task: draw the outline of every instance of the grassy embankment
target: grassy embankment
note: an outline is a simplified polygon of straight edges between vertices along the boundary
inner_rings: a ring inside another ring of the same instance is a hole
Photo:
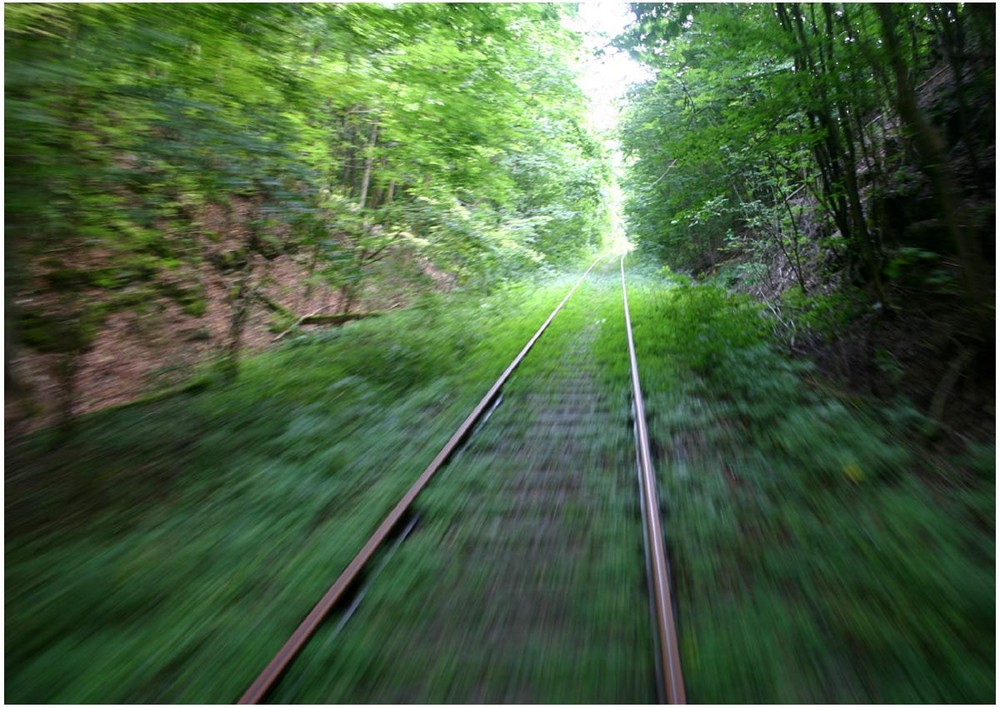
[[[6,698],[13,702],[230,702],[239,696],[423,467],[428,462],[573,282],[566,276],[541,287],[511,288],[486,300],[429,300],[414,309],[293,341],[268,354],[248,360],[237,383],[227,387],[99,413],[82,419],[72,439],[53,450],[44,432],[6,453]]]
[[[6,698],[13,702],[231,701],[243,690],[392,504],[568,287],[568,278],[536,291],[520,290],[450,308],[436,303],[322,336],[306,337],[250,362],[234,386],[87,417],[71,442],[50,452],[44,434],[7,454]],[[808,367],[777,355],[755,307],[710,288],[672,287],[652,273],[629,280],[635,335],[660,476],[666,527],[679,598],[681,639],[690,699],[699,702],[989,702],[995,688],[994,447],[970,448],[961,459],[934,454],[923,437],[926,421],[902,402],[887,408],[811,385]],[[565,597],[586,628],[598,617],[639,617],[603,657],[611,667],[623,651],[641,657],[639,627],[648,615],[633,583],[634,476],[630,466],[610,483],[606,510],[582,507],[581,520],[620,520],[588,537],[590,573],[614,581],[592,599]],[[401,568],[417,580],[435,575],[437,550],[483,524],[460,500],[469,492],[488,498],[498,483],[490,471],[488,434],[479,453],[472,450],[422,497],[423,521],[400,553]],[[610,299],[567,316],[607,320],[588,341],[596,366],[595,387],[611,402],[627,388],[627,369],[621,366],[624,335]],[[608,409],[613,423],[587,444],[583,472],[631,462],[630,434],[620,431],[625,401]],[[383,622],[415,601],[376,581],[364,607],[381,603]],[[364,608],[339,638],[358,672],[372,666],[370,648],[346,642],[349,632],[364,632]],[[563,690],[546,675],[525,677],[547,701],[601,690],[587,683]],[[299,679],[314,671],[324,648],[322,640],[296,669]],[[443,666],[439,687],[458,686],[467,679]],[[572,514],[581,506],[566,504],[563,528],[580,529]],[[545,659],[526,646],[524,670]],[[517,409],[505,403],[494,414],[499,425]],[[592,475],[581,499],[600,500]],[[315,692],[345,690],[329,677]],[[597,654],[579,657],[585,667],[602,661]],[[542,363],[523,383],[547,374]],[[556,559],[553,573],[575,573]],[[625,683],[639,685],[639,670]]]
[[[995,446],[970,446],[960,457],[935,452],[926,433],[931,424],[902,400],[890,406],[831,392],[830,386],[817,384],[811,366],[779,356],[753,303],[712,288],[681,285],[667,290],[661,278],[632,281],[633,321],[665,509],[665,525],[678,590],[682,649],[690,699],[697,702],[881,702],[992,702],[995,690]]]

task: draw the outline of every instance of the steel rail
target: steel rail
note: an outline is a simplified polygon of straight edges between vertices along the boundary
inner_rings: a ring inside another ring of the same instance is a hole
[[[483,413],[488,410],[504,384],[575,291],[602,258],[598,258],[585,272],[556,307],[457,430],[392,510],[354,558],[313,608],[278,652],[239,699],[238,704],[257,704],[263,700],[333,608],[357,578],[363,568],[389,536],[422,490],[433,476],[447,461],[464,440]]]
[[[669,579],[669,567],[667,562],[652,458],[631,324],[624,267],[624,255],[620,264],[625,322],[631,369],[637,452],[652,596],[652,607],[657,626],[657,673],[659,694],[662,701],[673,704],[685,704],[686,700]]]

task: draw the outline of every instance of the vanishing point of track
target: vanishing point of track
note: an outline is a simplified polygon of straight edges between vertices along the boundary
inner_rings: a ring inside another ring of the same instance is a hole
[[[239,700],[240,704],[256,704],[264,700],[331,611],[341,603],[356,584],[361,573],[388,539],[398,532],[414,501],[435,475],[471,435],[476,425],[495,406],[504,385],[576,290],[599,263],[598,258],[573,286],[396,505]],[[680,704],[686,701],[677,640],[675,620],[656,484],[630,319],[623,257],[620,265],[624,318],[631,369],[632,400],[635,429],[636,451],[650,597],[650,608],[653,619],[656,657],[657,694],[661,702]]]

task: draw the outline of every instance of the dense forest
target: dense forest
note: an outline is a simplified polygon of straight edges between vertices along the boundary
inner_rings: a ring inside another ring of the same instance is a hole
[[[404,304],[407,294],[443,284],[485,286],[539,269],[557,267],[600,242],[608,224],[602,189],[609,177],[606,155],[583,121],[586,105],[571,68],[580,45],[559,19],[571,9],[552,5],[404,5],[391,10],[377,5],[25,5],[6,7],[6,199],[5,378],[15,420],[57,407],[63,419],[103,404],[100,376],[127,379],[135,395],[151,385],[183,381],[203,356],[235,367],[248,321],[258,318],[278,336],[309,315],[340,314],[374,306],[363,299],[383,273],[381,307]]]
[[[627,13],[626,25],[589,27],[601,11],[565,3],[383,3],[327,4],[12,4],[5,7],[5,696],[7,703],[222,703],[235,701],[263,676],[281,680],[265,696],[278,703],[647,703],[665,695],[652,613],[650,521],[659,507],[677,647],[687,699],[696,703],[989,703],[996,696],[995,207],[995,6],[983,4],[646,3],[604,7]],[[621,88],[616,125],[583,73],[628,55],[647,77]],[[307,619],[316,621],[300,654],[275,674],[268,668]],[[650,445],[642,446],[636,417],[643,409]]]
[[[6,9],[6,147],[5,374],[8,422],[33,427],[192,380],[207,364],[230,376],[244,346],[257,351],[306,324],[328,322],[404,305],[423,291],[483,287],[563,265],[602,242],[610,227],[606,195],[612,172],[605,144],[587,128],[587,101],[573,81],[580,38],[564,26],[571,5],[261,5],[247,6],[17,5]],[[628,165],[624,183],[628,237],[644,251],[676,268],[751,293],[766,302],[777,330],[794,352],[820,358],[830,372],[869,393],[887,395],[900,386],[940,419],[959,378],[987,391],[994,358],[995,15],[990,5],[792,5],[641,4],[633,6],[634,22],[615,41],[657,77],[631,89],[618,137]],[[985,402],[968,389],[971,411]]]
[[[655,72],[656,79],[633,88],[621,133],[624,153],[631,159],[625,184],[628,231],[633,240],[674,267],[753,294],[766,302],[776,330],[792,351],[824,360],[827,370],[862,392],[889,397],[905,390],[940,421],[960,375],[965,382],[962,411],[978,424],[991,415],[995,342],[995,7],[985,4],[641,4],[633,5],[634,22],[615,42]]]

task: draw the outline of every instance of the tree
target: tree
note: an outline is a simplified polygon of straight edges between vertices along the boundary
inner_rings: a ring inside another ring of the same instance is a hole
[[[769,250],[788,263],[804,290],[803,259],[835,264],[855,283],[868,288],[877,302],[887,302],[886,278],[891,276],[895,248],[930,248],[942,257],[958,255],[967,304],[977,309],[991,300],[982,276],[984,255],[993,247],[991,229],[961,202],[985,193],[977,146],[991,143],[994,126],[991,50],[995,21],[969,6],[938,5],[914,6],[785,3],[774,5],[633,5],[635,22],[616,42],[657,71],[656,80],[633,91],[621,138],[629,158],[627,217],[634,236],[681,267],[712,269],[720,252],[737,250],[757,258]],[[943,57],[953,78],[952,93],[958,128],[948,137],[929,115],[927,105],[942,99],[920,89],[921,82],[935,75]],[[902,195],[913,189],[915,170],[926,177],[937,213],[931,215],[919,200],[904,203]],[[947,237],[929,241],[907,225],[939,218]],[[971,166],[972,179],[961,185],[952,166],[957,150]],[[816,226],[806,236],[803,219]]]
[[[5,8],[7,88],[7,331],[21,348],[53,352],[59,360],[66,417],[72,413],[77,363],[110,313],[124,308],[151,316],[156,298],[172,297],[194,317],[204,311],[207,280],[218,280],[229,294],[229,332],[219,352],[235,374],[248,313],[269,304],[260,296],[276,258],[298,258],[310,274],[341,290],[343,309],[357,308],[377,262],[394,253],[415,264],[428,261],[467,283],[482,284],[570,259],[598,241],[605,214],[600,184],[607,180],[606,157],[580,126],[586,104],[568,67],[581,43],[559,21],[568,8],[540,5],[210,5],[21,5]]]

